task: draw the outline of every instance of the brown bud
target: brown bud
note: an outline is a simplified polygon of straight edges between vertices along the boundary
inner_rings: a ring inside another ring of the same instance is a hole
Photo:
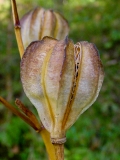
[[[38,112],[42,122],[45,128],[50,132],[52,141],[54,143],[60,143],[65,142],[65,134],[68,129],[77,119],[82,113],[92,105],[98,96],[100,90],[102,85],[104,75],[102,66],[98,52],[94,44],[86,42],[79,42],[74,45],[72,41],[67,38],[64,40],[59,41],[49,37],[45,37],[40,41],[32,42],[27,48],[21,62],[21,78],[24,90],[26,94],[30,100],[36,108]]]
[[[58,40],[63,39],[68,35],[69,29],[67,21],[58,13],[55,12],[51,10],[46,10],[42,8],[36,8],[28,13],[22,18],[20,22],[21,24],[21,32],[23,43],[25,48],[33,41],[37,40],[41,40],[44,36],[49,36],[58,39]]]

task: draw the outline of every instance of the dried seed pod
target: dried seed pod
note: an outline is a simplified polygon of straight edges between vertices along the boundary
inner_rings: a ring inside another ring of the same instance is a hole
[[[55,12],[51,10],[46,10],[40,7],[33,10],[28,13],[22,18],[20,22],[21,24],[21,32],[23,43],[25,48],[33,41],[37,40],[41,40],[44,36],[49,36],[58,39],[58,40],[63,39],[68,35],[69,29],[67,21],[58,13]]]
[[[97,97],[101,88],[103,80],[104,75],[102,65],[99,57],[98,52],[94,44],[86,42],[79,42],[74,45],[72,41],[66,38],[67,39],[59,41],[49,37],[45,37],[40,41],[32,42],[27,48],[21,62],[21,78],[24,90],[26,94],[30,100],[36,108],[38,112],[42,122],[45,128],[50,132],[52,143],[65,143],[65,134],[68,129],[77,119],[81,114],[93,104]]]

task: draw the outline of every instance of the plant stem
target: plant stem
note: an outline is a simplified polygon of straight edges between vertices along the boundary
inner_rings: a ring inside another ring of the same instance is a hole
[[[0,98],[0,102],[11,111],[16,115],[26,122],[28,124],[42,136],[44,143],[46,147],[47,153],[48,151],[49,160],[56,160],[55,154],[55,150],[53,145],[50,140],[50,135],[48,131],[43,128],[41,128],[41,124],[39,122],[36,118],[37,117],[34,117],[33,113],[26,108],[17,98],[16,103],[18,105],[20,105],[18,106],[22,108],[20,108],[22,112],[21,112],[12,106],[11,104],[1,97]]]
[[[18,47],[20,54],[21,59],[22,58],[24,51],[24,47],[21,35],[21,28],[18,14],[17,10],[16,1],[15,0],[11,0],[12,7],[12,11],[14,24],[15,33],[18,46]]]
[[[64,160],[64,144],[54,144],[55,151],[56,159],[57,160]]]
[[[5,98],[0,97],[0,102],[11,111],[13,112],[11,113],[13,113],[19,117],[32,127],[32,128],[36,130],[36,131],[41,130],[41,127],[39,123],[39,126],[37,125],[33,122],[32,121],[32,120],[19,111],[8,102],[4,99]]]
[[[43,140],[46,147],[47,152],[49,157],[49,160],[56,160],[55,151],[53,144],[51,143],[50,136],[49,132],[47,130],[43,129],[43,131],[42,129],[40,133],[41,135]]]

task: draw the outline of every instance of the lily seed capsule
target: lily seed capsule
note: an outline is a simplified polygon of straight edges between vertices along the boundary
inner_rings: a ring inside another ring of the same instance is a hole
[[[61,15],[59,13],[55,12],[52,10],[46,10],[43,8],[38,7],[28,13],[24,15],[20,22],[21,26],[21,34],[24,46],[25,49],[32,41],[40,40],[45,36],[49,36],[55,38],[59,40],[63,39],[67,36],[69,32],[69,28],[67,20]]]
[[[100,59],[97,49],[94,44],[83,41],[78,43],[74,45],[72,41],[67,38],[63,40],[57,40],[49,37],[45,37],[40,41],[36,41],[31,43],[27,48],[23,56],[21,63],[21,78],[24,90],[26,94],[37,110],[41,120],[45,128],[50,132],[51,138],[52,143],[58,143],[60,144],[65,142],[65,135],[67,130],[73,125],[80,115],[92,105],[98,96],[99,92],[101,88],[104,76],[103,68]]]

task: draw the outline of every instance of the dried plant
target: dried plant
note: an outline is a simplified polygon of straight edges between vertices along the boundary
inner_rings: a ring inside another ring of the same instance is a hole
[[[79,42],[74,45],[72,41],[67,38],[59,41],[55,39],[49,37],[45,37],[40,41],[36,41],[31,43],[27,48],[23,56],[21,63],[21,78],[24,90],[26,94],[32,103],[36,108],[39,114],[41,120],[44,126],[50,133],[51,141],[56,147],[59,143],[58,150],[64,147],[60,144],[64,144],[66,140],[65,136],[66,132],[75,122],[81,114],[93,104],[97,97],[101,88],[103,80],[104,75],[102,65],[99,56],[98,52],[94,44],[86,42]]]
[[[18,43],[18,46],[22,60],[21,61],[21,79],[25,93],[37,110],[42,124],[37,120],[34,114],[25,107],[20,100],[16,99],[16,104],[20,110],[17,110],[1,97],[0,96],[0,101],[8,108],[14,113],[20,117],[42,135],[44,142],[46,146],[49,157],[49,159],[54,160],[64,160],[64,144],[66,141],[66,131],[73,125],[80,115],[94,103],[100,91],[102,84],[104,76],[103,68],[101,62],[98,51],[94,44],[84,41],[79,42],[75,45],[66,35],[68,34],[69,28],[66,20],[62,16],[55,12],[50,10],[46,10],[42,8],[37,8],[33,10],[24,16],[21,21],[21,26],[19,19],[15,0],[11,0],[12,4],[13,16],[15,27],[16,38]]]

